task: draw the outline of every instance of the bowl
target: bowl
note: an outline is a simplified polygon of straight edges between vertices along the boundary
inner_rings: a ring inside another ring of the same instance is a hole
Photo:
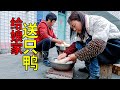
[[[66,47],[62,46],[56,46],[58,50],[62,51],[66,50]]]
[[[57,44],[58,43],[55,44],[58,50],[63,51],[67,49],[70,45],[65,45]]]
[[[73,69],[71,68],[73,68],[75,63],[69,63],[63,64],[55,63],[54,60],[58,58],[49,58],[51,66],[53,69],[61,71],[68,71]]]

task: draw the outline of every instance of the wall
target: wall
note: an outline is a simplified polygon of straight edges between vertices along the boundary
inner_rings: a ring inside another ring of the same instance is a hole
[[[53,27],[54,32],[56,36],[57,36],[58,31],[57,33],[58,24],[58,20],[56,21]],[[58,15],[58,11],[50,11],[53,13],[57,16],[57,20],[58,19]]]
[[[67,11],[66,16],[66,33],[65,31],[66,35],[66,40],[65,41],[70,44],[70,27],[67,21],[69,16],[70,16],[71,12],[72,11]]]
[[[16,20],[18,16],[19,17],[24,21],[22,22],[27,22],[27,23],[31,22],[32,23],[37,21],[36,12],[37,11],[28,11],[30,12],[22,11],[0,11],[0,51],[4,53],[4,51],[6,52],[10,52],[10,39],[11,41],[10,35],[11,37],[10,32],[11,32],[10,25],[10,21],[12,18],[13,16]],[[5,51],[6,49],[7,51]]]
[[[72,11],[66,11],[66,25],[65,36],[66,34],[65,41],[68,43],[70,43],[70,37],[69,39],[70,35],[70,27],[68,23],[67,22],[69,16],[71,12]],[[60,32],[57,32],[58,26],[58,19],[53,27],[54,29],[54,31],[57,37],[57,33],[58,33]],[[57,19],[58,17],[58,11],[50,11],[57,15]]]

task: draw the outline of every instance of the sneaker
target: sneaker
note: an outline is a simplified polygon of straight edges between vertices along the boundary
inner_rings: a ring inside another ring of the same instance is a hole
[[[51,67],[50,62],[48,59],[47,60],[43,60],[43,64],[48,67]]]
[[[81,69],[81,67],[78,71],[86,73],[89,73],[88,69],[86,67],[84,68]]]

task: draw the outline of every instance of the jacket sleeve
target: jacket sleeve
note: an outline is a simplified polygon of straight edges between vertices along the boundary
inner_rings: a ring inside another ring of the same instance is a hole
[[[80,50],[76,52],[75,53],[76,57],[80,60],[89,60],[94,57],[95,57],[103,52],[106,47],[109,36],[109,34],[110,22],[104,18],[101,18],[95,22],[93,28],[92,40],[83,48]]]
[[[53,38],[56,38],[57,40],[57,38],[54,32],[53,33]]]
[[[66,53],[68,55],[74,53],[76,50],[77,52],[77,50],[75,46],[76,42],[74,42],[63,52]]]
[[[107,42],[109,37],[110,23],[109,21],[102,17],[94,23],[93,28],[93,32],[92,39],[100,39],[106,42]]]
[[[44,23],[40,23],[42,24],[38,25],[38,31],[39,35],[42,39],[49,38],[50,38],[50,37],[47,32],[47,27]]]
[[[106,46],[106,42],[100,39],[96,39],[92,40],[83,48],[75,52],[75,55],[79,60],[84,61],[82,60],[86,61],[85,60],[89,61],[91,58],[95,57],[104,51],[104,50]]]

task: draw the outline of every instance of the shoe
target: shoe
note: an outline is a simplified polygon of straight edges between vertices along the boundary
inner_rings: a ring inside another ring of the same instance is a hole
[[[49,62],[48,56],[49,52],[48,51],[44,51],[42,52],[43,60],[43,64],[46,66],[50,67],[51,65],[50,64],[50,60]]]
[[[81,67],[78,71],[86,73],[89,73],[88,69],[86,67],[84,68],[81,69]]]
[[[43,60],[43,64],[48,67],[51,67],[50,62],[47,58],[46,60]]]

